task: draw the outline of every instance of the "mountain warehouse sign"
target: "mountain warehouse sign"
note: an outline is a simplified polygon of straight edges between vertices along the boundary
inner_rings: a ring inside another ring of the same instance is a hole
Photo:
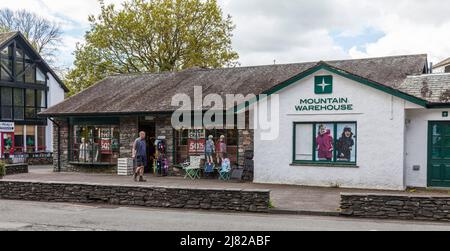
[[[301,99],[298,105],[295,106],[295,110],[298,112],[312,111],[316,112],[323,111],[353,111],[353,104],[351,104],[348,98],[312,98],[310,99]]]

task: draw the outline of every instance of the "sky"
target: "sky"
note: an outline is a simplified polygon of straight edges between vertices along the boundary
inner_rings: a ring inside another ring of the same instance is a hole
[[[242,66],[290,63],[311,61],[358,58],[427,53],[430,61],[436,63],[450,57],[450,1],[434,0],[376,0],[239,0],[218,0],[225,14],[230,14],[236,27],[233,39],[233,46],[240,56],[239,62]],[[73,59],[73,52],[77,42],[83,42],[83,35],[89,28],[88,15],[100,13],[100,9],[97,0],[80,0],[72,1],[50,0],[0,0],[0,8],[25,9],[61,24],[64,34],[59,56],[62,65],[71,66]],[[105,0],[106,3],[120,4],[124,0]]]

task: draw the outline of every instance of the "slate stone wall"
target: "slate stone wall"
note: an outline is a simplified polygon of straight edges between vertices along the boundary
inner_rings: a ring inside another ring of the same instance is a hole
[[[11,165],[6,165],[6,175],[24,174],[29,172],[28,165],[26,164],[13,164]]]
[[[438,197],[440,196],[432,197],[433,196],[385,195],[359,194],[341,194],[341,214],[345,216],[367,218],[394,219],[409,220],[443,221],[450,222],[450,197],[444,196]]]
[[[24,182],[0,181],[0,199],[51,202],[78,203],[102,203],[116,205],[168,208],[187,209],[219,210],[249,212],[268,212],[270,196],[270,191],[266,190],[213,189],[186,189],[163,187],[150,187],[118,186],[56,183],[48,182],[44,183]]]

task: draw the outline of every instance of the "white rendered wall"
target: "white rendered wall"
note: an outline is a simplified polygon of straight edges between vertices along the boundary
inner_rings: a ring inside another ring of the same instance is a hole
[[[49,91],[47,97],[48,107],[54,106],[55,105],[63,101],[64,101],[65,95],[64,89],[61,86],[49,72],[48,76],[49,80],[48,81]],[[53,123],[50,121],[48,121],[48,125],[46,129],[46,141],[47,151],[53,152]]]
[[[288,184],[312,186],[334,186],[354,188],[401,190],[405,188],[404,159],[405,105],[412,106],[408,102],[383,92],[348,79],[325,71],[320,71],[286,88],[280,92],[280,134],[278,139],[270,141],[262,141],[259,136],[262,131],[255,129],[255,182],[260,183]],[[338,122],[347,122],[356,121],[358,126],[357,161],[358,168],[315,166],[297,166],[291,165],[293,161],[293,122]],[[316,112],[296,113],[294,107],[303,98],[328,98],[326,97],[349,98],[355,109],[351,113],[341,112]],[[332,95],[314,95],[314,77],[319,75],[333,75],[334,81],[334,91]]]
[[[412,109],[410,110],[406,110],[406,117],[407,121],[406,128],[406,160],[405,164],[406,180],[406,185],[410,187],[427,187],[428,154],[428,125],[430,121],[450,121],[450,118],[442,118],[442,112],[450,110],[432,109]],[[420,171],[414,171],[412,167],[416,165],[420,166]]]

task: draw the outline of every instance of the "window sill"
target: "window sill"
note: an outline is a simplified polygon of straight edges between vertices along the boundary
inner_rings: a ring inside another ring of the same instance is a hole
[[[291,163],[290,166],[297,166],[302,167],[300,166],[311,167],[323,167],[340,168],[351,168],[355,169],[359,168],[359,166],[355,164],[351,164],[335,163],[322,163],[304,162],[293,162],[295,163]]]

